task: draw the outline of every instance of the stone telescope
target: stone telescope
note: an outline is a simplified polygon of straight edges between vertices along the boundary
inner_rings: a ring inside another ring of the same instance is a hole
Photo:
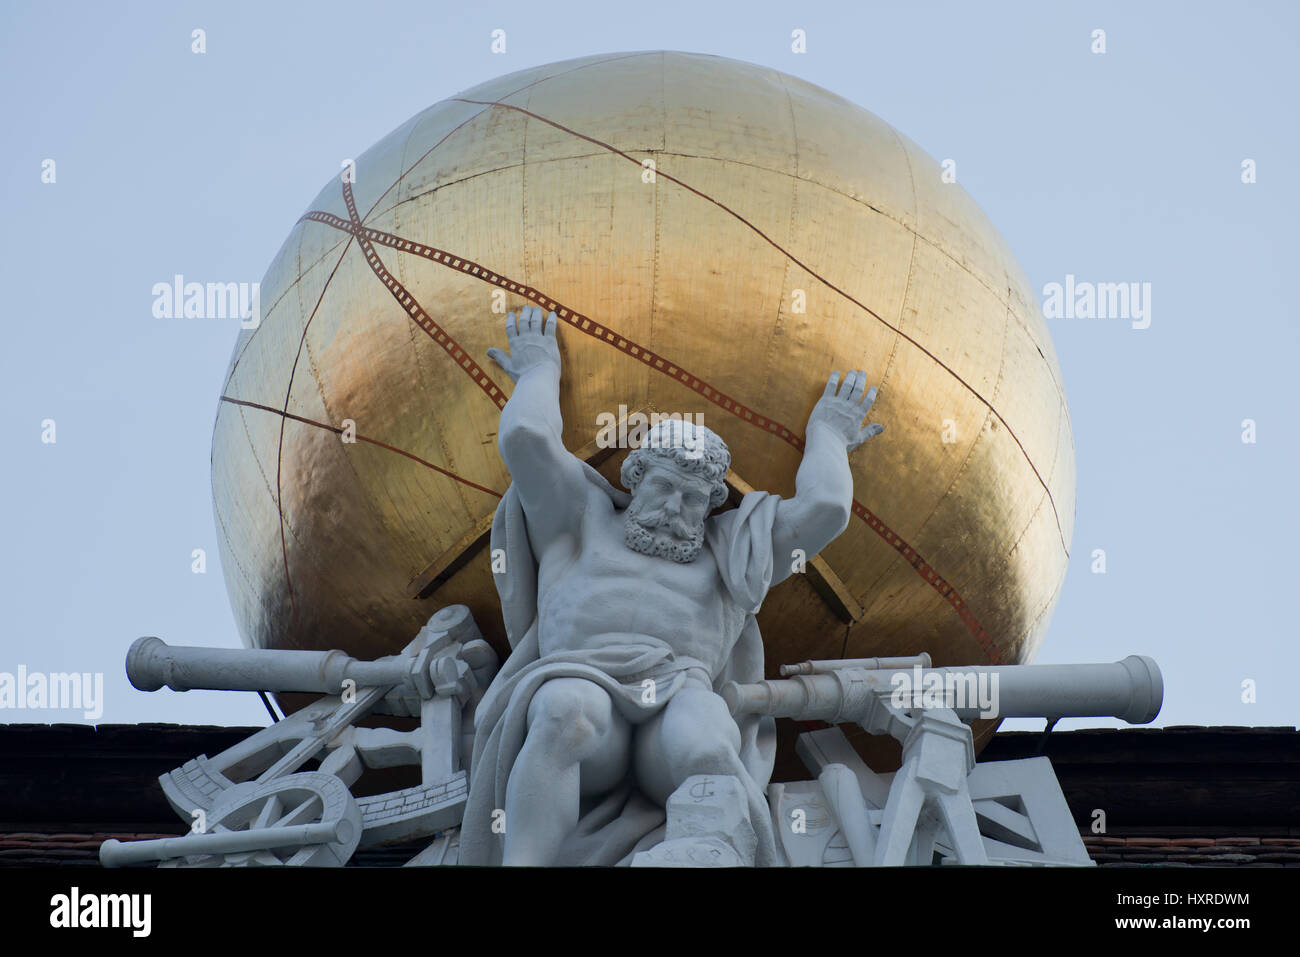
[[[219,755],[200,756],[160,778],[166,796],[186,826],[201,819],[205,826],[184,837],[140,842],[105,841],[100,858],[107,867],[156,862],[164,866],[343,865],[358,847],[428,839],[410,866],[457,864],[460,822],[467,800],[465,727],[498,665],[465,607],[442,609],[403,653],[367,663],[337,652],[235,650],[171,647],[154,637],[136,641],[128,657],[128,676],[137,688],[301,691],[323,694],[322,699]],[[776,866],[892,866],[940,864],[1089,866],[1090,862],[1046,757],[975,763],[969,721],[987,709],[1006,716],[1047,718],[1106,716],[1143,724],[1157,716],[1162,698],[1161,672],[1150,658],[1135,656],[1110,664],[931,669],[925,654],[907,658],[811,661],[784,667],[790,678],[723,687],[730,711],[856,724],[870,733],[895,737],[903,746],[904,763],[896,774],[880,774],[865,766],[837,726],[800,734],[797,749],[813,778],[768,786],[769,824],[777,838]],[[740,866],[754,864],[755,829],[734,779],[720,774],[689,777],[668,799],[661,839],[628,861],[635,866]],[[354,798],[348,789],[365,770],[405,763],[420,767],[421,784],[398,792]],[[368,714],[419,716],[419,728],[406,733],[355,725]]]

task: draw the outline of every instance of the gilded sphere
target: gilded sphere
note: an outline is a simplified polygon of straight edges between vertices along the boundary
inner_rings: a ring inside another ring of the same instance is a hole
[[[1071,429],[1056,356],[1032,289],[1003,241],[961,186],[917,146],[874,115],[819,87],[768,68],[708,55],[647,51],[580,58],[509,74],[432,105],[379,142],[328,182],[289,235],[261,283],[261,324],[239,335],[213,429],[212,482],[224,575],[245,644],[262,648],[340,648],[360,657],[396,653],[442,605],[465,603],[499,653],[507,651],[485,530],[510,479],[495,445],[499,415],[512,383],[486,352],[505,345],[504,314],[532,302],[560,315],[564,443],[616,483],[624,451],[595,443],[600,421],[652,413],[689,415],[723,437],[733,454],[731,483],[793,496],[805,422],[831,371],[863,368],[880,393],[870,417],[886,431],[850,454],[856,494],[849,528],[819,556],[789,556],[802,570],[771,592],[759,616],[770,677],[787,661],[929,652],[937,665],[1028,662],[1036,652],[1064,579],[1074,515],[1075,469]]]

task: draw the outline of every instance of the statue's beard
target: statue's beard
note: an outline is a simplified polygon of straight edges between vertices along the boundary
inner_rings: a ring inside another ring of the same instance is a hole
[[[667,518],[660,512],[649,512],[635,501],[626,509],[624,522],[626,546],[639,553],[668,559],[680,563],[689,563],[697,557],[704,543],[704,526],[693,527],[681,520]]]

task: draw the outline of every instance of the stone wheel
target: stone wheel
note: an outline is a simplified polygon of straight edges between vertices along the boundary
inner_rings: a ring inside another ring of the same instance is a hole
[[[303,772],[261,783],[249,782],[232,787],[208,813],[207,833],[265,832],[266,843],[257,850],[184,856],[163,861],[159,866],[172,867],[343,866],[357,848],[362,832],[361,814],[358,804],[345,784],[337,776],[316,772]],[[309,845],[275,843],[275,831],[293,825],[337,824],[337,839]]]

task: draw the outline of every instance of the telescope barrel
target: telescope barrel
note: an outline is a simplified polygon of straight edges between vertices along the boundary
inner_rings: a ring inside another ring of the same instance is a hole
[[[143,637],[134,642],[127,654],[126,665],[127,675],[133,686],[142,691],[153,691],[165,686],[177,691],[196,689],[254,691],[340,693],[345,679],[352,679],[358,687],[392,686],[411,681],[412,658],[394,657],[371,662],[354,659],[340,651],[221,649],[194,647],[172,647],[156,637]]]
[[[225,832],[215,832],[133,842],[122,842],[115,839],[107,839],[100,847],[100,860],[103,867],[116,867],[201,854],[226,854],[279,848],[298,847],[345,840],[349,826],[346,821],[330,822]]]
[[[781,677],[789,677],[799,675],[827,673],[837,670],[857,669],[868,670],[906,669],[918,665],[923,668],[931,668],[931,659],[927,652],[916,656],[898,657],[882,657],[851,659],[811,660],[795,664],[787,664],[780,667]]]
[[[745,685],[729,682],[721,692],[733,714],[763,714],[802,720],[865,721],[879,699],[894,699],[903,709],[937,705],[952,708],[963,720],[978,717],[1115,717],[1133,724],[1149,723],[1159,713],[1163,696],[1163,680],[1154,659],[1131,655],[1119,662],[1100,664],[1003,666],[898,670],[892,671],[843,669]]]
[[[1133,655],[1114,663],[1056,665],[1002,666],[987,669],[998,673],[1002,704],[999,717],[1112,717],[1134,724],[1147,724],[1158,715],[1163,701],[1163,679],[1156,662],[1149,657]],[[946,672],[959,672],[964,669],[940,669]]]

